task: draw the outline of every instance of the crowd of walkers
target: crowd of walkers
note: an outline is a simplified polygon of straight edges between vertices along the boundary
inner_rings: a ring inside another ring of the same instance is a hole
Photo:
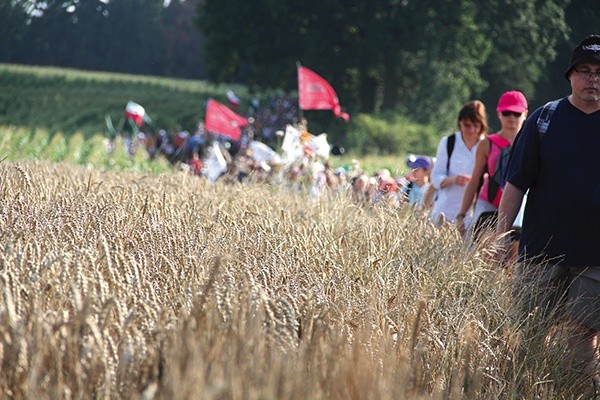
[[[509,91],[501,96],[496,111],[502,127],[498,133],[488,135],[488,125],[485,105],[477,100],[466,103],[458,113],[456,132],[441,139],[435,157],[420,155],[410,155],[392,172],[384,169],[370,174],[362,169],[358,161],[342,166],[336,166],[335,156],[323,157],[304,143],[300,144],[302,151],[291,159],[257,157],[251,142],[267,143],[273,152],[282,152],[282,144],[287,127],[292,126],[302,132],[306,130],[306,121],[299,121],[297,103],[283,94],[263,104],[252,101],[247,117],[253,122],[242,130],[241,139],[237,141],[206,131],[201,120],[193,133],[178,128],[171,131],[161,129],[155,134],[140,132],[127,140],[126,145],[130,154],[143,147],[150,158],[163,157],[176,167],[186,169],[192,174],[232,183],[242,183],[253,181],[276,183],[314,198],[329,193],[346,193],[357,203],[372,206],[378,205],[399,206],[406,203],[419,210],[428,212],[433,223],[438,226],[445,222],[454,223],[463,235],[469,237],[475,227],[495,222],[502,189],[497,190],[492,199],[488,194],[496,163],[502,149],[511,145],[527,115],[527,101],[521,92]],[[218,157],[222,164],[220,170],[211,171],[210,159],[214,158],[215,144],[219,153]]]
[[[252,101],[247,115],[252,124],[243,128],[240,141],[233,141],[223,136],[205,130],[203,122],[199,122],[195,131],[191,132],[178,128],[168,131],[162,128],[155,133],[141,131],[130,135],[124,135],[127,152],[131,157],[138,151],[146,151],[150,159],[165,158],[177,169],[183,169],[194,175],[230,183],[262,182],[279,185],[314,198],[330,194],[346,194],[357,203],[368,206],[398,206],[407,203],[420,210],[431,208],[433,197],[429,179],[433,165],[433,157],[409,155],[394,173],[384,168],[372,174],[362,169],[359,161],[355,160],[346,165],[334,167],[339,152],[327,150],[325,155],[305,143],[300,143],[301,151],[290,158],[265,159],[257,156],[251,142],[260,142],[281,153],[286,129],[292,127],[307,134],[306,121],[298,118],[297,101],[285,95],[280,95],[261,104],[257,101]],[[218,147],[219,156],[224,162],[225,167],[214,175],[210,161],[214,154],[214,145]],[[110,141],[109,150],[113,150],[114,143]]]
[[[185,131],[168,132],[161,129],[156,137],[141,133],[125,143],[129,152],[145,149],[150,158],[165,157],[175,168],[187,171],[191,174],[206,178],[210,176],[210,161],[215,144],[226,165],[211,182],[217,180],[231,184],[242,184],[252,182],[259,182],[279,185],[289,190],[304,194],[311,198],[332,195],[347,194],[355,203],[367,206],[399,206],[405,203],[411,205],[420,210],[425,210],[431,207],[434,192],[429,180],[433,164],[432,157],[411,155],[407,156],[403,165],[399,165],[397,174],[383,168],[372,174],[364,170],[358,160],[335,167],[336,161],[335,156],[323,157],[308,146],[303,146],[301,154],[293,160],[266,160],[256,155],[247,135],[243,135],[243,139],[236,143],[205,131],[201,122],[197,131],[191,134]],[[274,135],[283,136],[283,131],[278,129]],[[260,141],[267,139],[269,135],[263,133]]]

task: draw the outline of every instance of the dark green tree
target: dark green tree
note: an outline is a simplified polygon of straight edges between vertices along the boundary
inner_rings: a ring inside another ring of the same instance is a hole
[[[303,2],[262,0],[251,3],[235,0],[206,0],[199,8],[199,25],[206,36],[209,76],[216,81],[239,80],[244,83],[266,87],[272,86],[292,89],[296,86],[294,65],[295,59],[314,69],[333,85],[352,111],[393,110],[403,106],[408,112],[419,110],[431,103],[438,107],[441,99],[451,101],[483,86],[477,69],[485,59],[489,45],[482,39],[480,30],[474,21],[475,11],[471,1],[463,0],[440,1],[432,3],[390,0],[375,0],[367,3],[356,0],[332,0],[327,2],[308,0]],[[428,112],[419,111],[422,120],[429,120]],[[433,86],[437,92],[427,92]]]
[[[485,91],[475,92],[474,96],[480,97],[488,107],[491,123],[499,128],[499,124],[495,116],[495,107],[501,94],[508,90],[521,90],[529,100],[532,109],[539,103],[538,90],[544,80],[551,62],[556,59],[559,46],[567,39],[568,27],[565,17],[565,9],[570,0],[502,0],[487,3],[479,8],[478,19],[486,37],[491,39],[491,52],[482,70],[482,75],[488,84]]]
[[[3,34],[0,49],[7,48],[0,53],[0,60],[26,64],[49,65],[120,72],[200,78],[204,77],[204,67],[202,63],[201,35],[194,25],[196,4],[193,0],[171,2],[170,7],[164,7],[163,2],[154,0],[124,0],[114,1],[88,0],[84,1],[68,0],[49,0],[44,2],[16,1],[1,2],[0,15],[5,23],[0,25]]]
[[[405,37],[414,43],[398,50],[402,57],[398,63],[396,73],[401,83],[401,95],[394,107],[418,122],[431,123],[441,127],[453,126],[458,108],[472,93],[485,87],[486,82],[480,77],[480,69],[489,54],[490,42],[483,34],[475,18],[476,8],[472,1],[453,0],[430,2],[426,5],[421,2],[412,2],[412,8],[404,14],[404,22],[408,28]]]
[[[536,90],[534,106],[542,105],[551,100],[565,96],[570,93],[570,87],[568,81],[564,78],[564,73],[569,64],[572,49],[584,38],[591,34],[595,34],[600,35],[600,27],[598,24],[598,15],[600,15],[600,2],[593,0],[571,0],[569,4],[565,9],[566,21],[569,30],[567,37],[559,39],[555,47],[557,54],[556,58],[548,64],[547,68],[543,72]]]
[[[261,0],[251,3],[240,0],[206,0],[199,6],[199,25],[206,36],[209,76],[216,81],[237,81],[261,87],[281,87],[295,89],[294,66],[295,59],[313,68],[331,82],[343,103],[353,112],[399,111],[420,122],[433,123],[441,127],[455,122],[455,114],[462,103],[475,97],[482,98],[491,110],[501,92],[511,88],[523,90],[531,99],[535,99],[535,89],[547,66],[556,56],[556,47],[568,34],[564,10],[570,0],[498,0],[482,3],[465,0],[412,1],[408,0],[343,0],[317,1]]]
[[[23,37],[26,31],[28,16],[23,8],[8,1],[1,1],[0,6],[0,30],[0,54],[5,61],[14,62],[18,59],[18,50],[21,46],[20,45],[23,41]]]

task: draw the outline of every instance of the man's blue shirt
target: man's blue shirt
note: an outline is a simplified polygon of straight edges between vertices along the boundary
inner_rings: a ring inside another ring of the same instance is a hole
[[[535,110],[525,122],[513,145],[507,177],[507,181],[524,191],[529,191],[523,223],[520,245],[520,259],[530,259],[534,257],[560,263],[567,266],[600,266],[600,110],[588,115],[575,107],[565,97],[552,115],[548,131],[542,135],[537,130],[537,120],[542,108]]]

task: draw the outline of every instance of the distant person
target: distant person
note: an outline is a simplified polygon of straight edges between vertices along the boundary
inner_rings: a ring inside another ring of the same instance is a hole
[[[481,101],[473,100],[464,105],[458,115],[458,131],[452,135],[442,138],[438,146],[435,164],[432,171],[431,180],[437,190],[436,199],[433,205],[431,216],[433,222],[437,227],[445,221],[455,224],[459,212],[465,188],[470,180],[475,160],[475,155],[478,145],[487,133],[488,125],[485,107]]]
[[[369,176],[364,173],[360,173],[351,180],[352,194],[352,200],[357,204],[364,205],[370,203],[370,198],[368,189],[369,185]]]
[[[377,188],[372,197],[372,205],[383,206],[388,206],[397,207],[400,203],[400,195],[398,186],[395,180],[388,174],[382,174],[377,180]]]
[[[493,178],[496,172],[497,163],[504,148],[508,151],[527,116],[528,105],[524,94],[519,91],[507,91],[501,95],[496,109],[501,128],[498,132],[488,135],[477,148],[475,164],[471,173],[471,179],[465,189],[462,200],[462,204],[458,212],[457,225],[462,235],[472,230],[478,231],[486,228],[495,230],[497,219],[497,211],[502,194],[502,189]]]
[[[406,164],[411,170],[407,178],[407,182],[404,186],[404,193],[407,203],[416,209],[421,210],[428,208],[428,206],[425,201],[427,193],[431,185],[430,180],[430,176],[433,165],[431,158],[424,156],[413,156],[407,160]]]
[[[188,163],[190,167],[190,171],[191,171],[193,175],[201,175],[202,171],[203,164],[201,159],[197,151],[193,151],[191,158]]]
[[[597,153],[600,148],[600,36],[593,35],[587,37],[574,48],[565,75],[571,86],[571,94],[534,111],[526,121],[513,146],[507,176],[507,181],[500,204],[497,231],[499,237],[509,230],[521,204],[524,194],[528,191],[519,250],[519,261],[515,268],[518,293],[523,296],[526,315],[537,306],[549,318],[556,315],[552,313],[559,304],[567,308],[567,319],[576,332],[569,338],[570,353],[564,359],[567,368],[598,384],[598,335],[600,327],[600,158]],[[583,397],[573,394],[578,398],[593,398],[593,392],[585,392]],[[542,296],[536,296],[536,288],[542,291]],[[562,320],[552,319],[555,325]]]

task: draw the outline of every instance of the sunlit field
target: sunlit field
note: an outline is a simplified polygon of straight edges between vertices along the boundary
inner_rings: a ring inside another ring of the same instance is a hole
[[[564,354],[564,340],[544,341],[542,321],[534,314],[518,319],[511,293],[510,274],[491,262],[485,246],[466,248],[453,227],[433,228],[424,217],[402,208],[364,208],[352,204],[346,195],[328,195],[316,201],[278,187],[254,184],[231,186],[178,172],[121,172],[64,162],[36,161],[6,159],[0,163],[0,388],[1,398],[70,399],[506,399],[579,399],[578,381],[558,364]],[[70,148],[54,136],[47,141]]]
[[[39,79],[49,86],[33,106],[8,102],[0,134],[0,398],[26,399],[434,399],[585,399],[586,383],[562,367],[566,341],[559,330],[547,338],[545,322],[536,314],[519,315],[511,283],[511,271],[498,268],[486,243],[466,247],[453,226],[433,227],[424,216],[408,208],[365,207],[353,204],[346,193],[328,193],[318,200],[286,189],[286,185],[209,183],[206,179],[186,173],[160,157],[151,161],[142,147],[130,155],[119,137],[109,153],[102,119],[109,110],[120,110],[127,97],[111,99],[120,76],[97,73],[86,75],[103,84],[91,87],[111,93],[110,102],[99,108],[82,85],[81,72],[50,69],[27,70],[9,66],[4,78],[8,87],[33,90]],[[330,160],[335,167],[357,163],[370,174],[385,167],[395,176],[405,173],[403,156],[355,156],[351,150]],[[159,82],[194,98],[217,88],[187,85],[177,80]],[[154,80],[140,81],[148,98],[160,103]],[[185,118],[195,122],[195,111]],[[24,82],[15,82],[15,72]],[[179,103],[191,100],[177,96]]]

